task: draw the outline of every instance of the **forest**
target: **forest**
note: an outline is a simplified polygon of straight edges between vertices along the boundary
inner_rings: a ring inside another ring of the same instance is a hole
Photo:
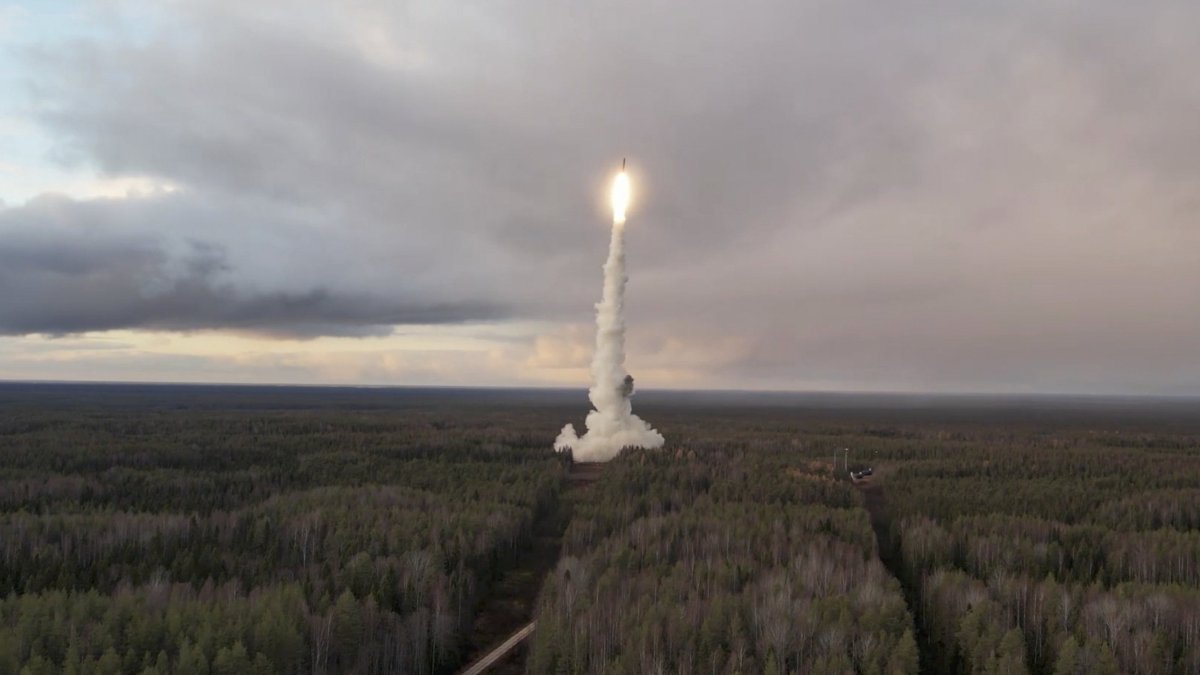
[[[925,448],[921,460],[898,463],[886,478],[890,542],[901,561],[900,575],[917,591],[922,624],[930,639],[937,672],[1083,674],[1125,673],[1200,674],[1200,437],[1111,431],[1014,435],[1008,430],[978,430],[953,443]]]
[[[578,392],[0,384],[0,675],[33,673],[454,673],[475,653],[476,628],[547,522],[554,522],[557,562],[528,600],[537,629],[511,666],[530,673],[1194,674],[1200,672],[1200,416],[1175,401],[930,399],[639,393],[639,407],[669,438],[663,451],[627,450],[584,486],[572,487],[570,461],[549,451],[555,432],[581,409]],[[848,473],[870,466],[872,478],[855,483]]]
[[[574,514],[565,538],[562,561],[544,589],[529,670],[536,673],[865,672],[901,675],[918,671],[918,650],[900,585],[880,563],[871,526],[852,486],[833,478],[825,466],[796,463],[788,453],[753,453],[715,448],[703,453],[704,461],[680,461],[671,455],[650,451],[632,452],[608,469]]]
[[[431,408],[352,409],[317,398],[282,406],[262,397],[230,404],[206,400],[211,391],[167,391],[141,397],[119,390],[117,401],[66,398],[58,391],[6,401],[0,427],[0,673],[450,673],[461,661],[463,639],[492,580],[526,542],[539,511],[555,508],[563,467],[514,415],[475,414],[458,424]]]

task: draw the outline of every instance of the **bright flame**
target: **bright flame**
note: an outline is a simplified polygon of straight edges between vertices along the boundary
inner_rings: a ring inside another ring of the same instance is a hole
[[[621,171],[615,178],[612,189],[612,203],[614,224],[624,224],[626,220],[626,212],[630,198],[630,183],[627,175],[625,171]]]

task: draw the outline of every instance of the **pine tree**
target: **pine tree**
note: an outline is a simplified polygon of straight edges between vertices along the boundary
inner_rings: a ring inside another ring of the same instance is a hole
[[[331,649],[332,654],[338,658],[342,666],[347,667],[352,665],[362,633],[362,622],[359,610],[359,605],[350,591],[346,590],[338,598],[332,610],[333,614]]]
[[[43,657],[39,654],[34,654],[20,671],[20,675],[57,675],[58,669],[54,664]]]
[[[251,663],[244,645],[239,639],[232,646],[221,648],[213,662],[212,675],[245,675],[251,671]]]
[[[15,637],[10,634],[0,633],[0,673],[7,675],[18,672],[20,666],[17,653],[19,643]]]
[[[264,654],[279,672],[295,672],[299,670],[304,651],[304,639],[287,619],[281,606],[275,605],[268,609],[265,616],[254,629],[254,644],[258,652]]]
[[[1059,654],[1054,667],[1053,675],[1074,675],[1078,672],[1079,652],[1079,645],[1073,636],[1066,639],[1059,650]]]
[[[919,654],[915,639],[911,630],[906,630],[901,638],[897,643],[887,662],[886,671],[887,675],[915,675],[919,668]]]
[[[82,663],[76,636],[72,633],[67,651],[64,657],[63,668],[63,675],[80,675]],[[2,666],[0,672],[5,672]]]
[[[192,644],[185,639],[184,643],[181,645],[177,665],[175,671],[176,675],[208,675],[209,670],[207,660],[199,646]]]
[[[996,661],[996,666],[992,672],[1008,675],[1026,675],[1028,672],[1025,660],[1025,649],[1023,637],[1019,630],[1015,628],[1008,631],[1001,641]]]
[[[774,650],[770,650],[769,649],[764,668],[764,675],[782,675],[782,669],[775,655]]]
[[[1118,675],[1120,668],[1115,655],[1110,645],[1106,642],[1099,642],[1095,647],[1092,666],[1089,670],[1089,675]]]
[[[265,654],[260,652],[255,655],[250,672],[253,675],[271,675],[277,671]]]
[[[113,647],[110,646],[103,654],[96,664],[96,671],[97,675],[119,675],[122,671],[122,664],[121,659]]]

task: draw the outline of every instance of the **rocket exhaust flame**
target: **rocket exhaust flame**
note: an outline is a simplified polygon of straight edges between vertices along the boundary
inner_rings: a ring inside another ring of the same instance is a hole
[[[624,369],[624,349],[625,327],[623,309],[626,282],[624,242],[626,213],[630,198],[630,183],[623,164],[622,169],[614,181],[612,191],[613,225],[608,258],[604,266],[604,282],[602,298],[597,305],[596,347],[591,368],[592,386],[589,390],[589,398],[594,408],[586,417],[586,433],[580,438],[571,424],[565,426],[555,442],[555,449],[561,452],[570,449],[577,461],[606,461],[613,458],[625,447],[657,448],[663,445],[664,437],[644,421],[632,414],[633,379]]]
[[[630,196],[630,183],[626,173],[623,168],[615,179],[613,185],[611,198],[612,204],[614,225],[623,225],[626,220],[626,212],[628,207]]]

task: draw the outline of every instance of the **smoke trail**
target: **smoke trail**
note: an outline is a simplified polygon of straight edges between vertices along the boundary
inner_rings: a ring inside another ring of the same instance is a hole
[[[574,460],[595,462],[611,460],[625,447],[657,448],[663,445],[664,437],[632,412],[633,381],[624,368],[625,326],[623,308],[626,282],[624,241],[625,227],[625,207],[628,196],[628,180],[622,171],[614,185],[614,218],[608,258],[604,266],[604,284],[602,298],[597,305],[597,322],[596,345],[591,370],[593,384],[589,391],[589,398],[594,408],[586,417],[587,432],[580,438],[571,424],[565,426],[555,442],[555,449],[559,451],[572,450]]]

